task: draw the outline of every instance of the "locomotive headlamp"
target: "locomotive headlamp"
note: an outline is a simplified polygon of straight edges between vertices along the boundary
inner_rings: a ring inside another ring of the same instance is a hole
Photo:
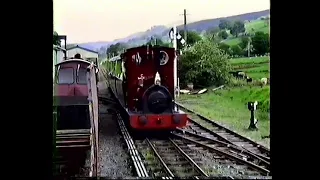
[[[173,115],[172,118],[174,124],[179,124],[181,120],[180,120],[179,116],[175,115]]]
[[[140,124],[142,125],[146,125],[147,124],[147,120],[146,116],[139,116],[139,118],[138,119]]]
[[[158,71],[155,76],[155,80],[154,84],[156,85],[160,85],[161,83],[160,73],[159,75]]]

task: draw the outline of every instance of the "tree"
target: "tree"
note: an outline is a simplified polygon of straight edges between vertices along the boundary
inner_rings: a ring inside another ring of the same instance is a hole
[[[241,40],[239,45],[242,49],[246,49],[249,41],[252,41],[249,39],[251,38],[247,36],[243,36],[242,38],[241,36]]]
[[[253,38],[252,37],[252,41],[253,49],[254,47],[253,53],[259,55],[264,55],[264,54],[269,52],[270,46],[269,38],[269,34],[267,33],[260,32],[256,32]]]
[[[188,31],[187,34],[187,44],[191,46],[197,42],[203,39],[202,38],[197,32],[192,31]],[[177,47],[178,49],[182,49],[182,45],[180,41],[178,39],[177,43]],[[182,30],[178,32],[180,33],[179,34],[183,37],[184,31]]]
[[[61,41],[60,41],[58,33],[55,31],[53,33],[53,45],[56,45],[61,46]]]
[[[244,54],[244,52],[239,45],[235,45],[231,46],[232,55],[235,56],[243,56]]]
[[[180,58],[179,63],[179,75],[180,81],[184,86],[188,83],[193,83],[197,87],[206,87],[212,85],[219,85],[224,84],[228,82],[230,77],[229,75],[230,65],[228,59],[228,55],[224,53],[219,49],[217,44],[213,42],[208,39],[204,39],[194,44],[194,46],[186,50]]]
[[[244,51],[244,55],[247,56],[252,56],[250,55],[252,51],[253,53],[253,47],[251,37],[247,36],[245,36],[241,38],[241,41],[239,45],[242,49]],[[250,51],[250,53],[247,52]]]
[[[159,38],[151,38],[147,43],[147,45],[155,45],[167,47],[171,47],[171,45],[169,44],[172,44],[168,42],[164,42]]]
[[[229,45],[224,43],[220,43],[218,47],[227,54],[232,55],[232,53]]]
[[[220,20],[219,24],[219,28],[222,30],[226,29],[230,30],[232,26],[231,22],[229,20],[223,19],[221,20]]]
[[[220,28],[218,27],[214,27],[216,28],[213,28],[209,30],[208,30],[207,34],[211,34],[214,35],[218,33],[219,31],[220,33]]]
[[[238,37],[238,34],[244,32],[245,32],[245,26],[243,22],[241,21],[235,21],[230,31],[231,34],[237,37]]]
[[[270,17],[267,16],[264,20],[265,27],[269,26],[270,22]]]
[[[122,43],[118,43],[110,45],[108,49],[107,50],[107,54],[112,55],[117,55],[121,53],[121,51],[122,51],[127,48],[126,44]]]
[[[209,39],[212,39],[213,41],[214,37],[219,33],[217,32],[221,32],[220,31],[219,27],[215,27],[211,29],[210,29],[206,32],[204,36]]]
[[[224,30],[223,30],[219,32],[218,35],[220,37],[223,39],[227,39],[228,35],[228,33]]]

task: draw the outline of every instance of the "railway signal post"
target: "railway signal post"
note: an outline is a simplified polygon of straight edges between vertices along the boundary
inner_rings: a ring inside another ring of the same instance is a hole
[[[180,92],[179,81],[177,67],[177,41],[178,39],[183,46],[186,42],[182,37],[177,31],[177,27],[175,25],[169,32],[169,37],[171,40],[173,44],[173,48],[175,49],[174,68],[174,83],[175,95],[174,93],[175,98],[178,97],[179,97]]]
[[[257,108],[258,102],[256,101],[254,102],[248,102],[248,108],[251,113],[250,122],[249,128],[247,129],[252,130],[258,130],[257,126],[256,125],[258,121],[255,117],[255,111]]]

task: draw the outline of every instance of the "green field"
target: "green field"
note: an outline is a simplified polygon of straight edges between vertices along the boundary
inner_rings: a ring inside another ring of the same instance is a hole
[[[269,66],[270,61],[270,57],[266,56],[264,57],[252,57],[251,59],[249,58],[242,58],[232,59],[230,60],[233,70],[239,70],[243,71],[250,77],[257,80],[262,78],[265,77],[270,77],[270,64]]]
[[[268,56],[262,56],[264,57],[259,57],[243,58],[238,58],[230,59],[230,63],[233,65],[246,64],[253,64],[262,63],[266,63],[270,62],[270,57]]]
[[[245,24],[246,32],[250,33],[257,32],[261,31],[259,32],[269,33],[269,25],[266,24],[264,20],[257,20],[246,23]],[[237,38],[231,38],[224,41],[223,42],[228,45],[230,45],[230,46],[239,44],[241,41],[239,37]]]
[[[261,87],[255,84],[248,84],[242,80],[237,80],[233,79],[233,81],[241,81],[241,86],[234,86],[228,85],[224,88],[213,92],[210,87],[207,93],[200,95],[181,95],[178,99],[179,102],[201,114],[214,120],[219,123],[228,127],[233,130],[262,144],[269,147],[270,139],[262,139],[261,136],[266,136],[270,134],[269,108],[270,98],[270,86]],[[269,57],[259,57],[255,58],[246,58],[230,59],[232,67],[239,67],[251,77],[257,80],[262,77],[269,77]],[[247,130],[250,122],[250,112],[247,108],[247,101],[258,101],[262,103],[258,108],[256,117],[258,120],[258,131],[251,131]]]
[[[268,26],[264,20],[256,20],[254,21],[249,22],[251,23],[247,23],[245,24],[246,32],[247,32],[251,33],[261,31],[259,32],[269,33],[269,24]]]
[[[232,39],[228,39],[222,42],[230,46],[233,46],[238,44],[242,41],[241,40],[240,38],[230,38]]]

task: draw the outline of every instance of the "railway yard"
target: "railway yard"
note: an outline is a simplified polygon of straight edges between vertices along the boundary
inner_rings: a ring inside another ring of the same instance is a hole
[[[188,113],[188,125],[184,128],[179,128],[169,133],[158,135],[139,135],[129,132],[107,87],[106,76],[106,71],[102,69],[99,72],[98,94],[99,98],[99,135],[98,158],[98,176],[112,178],[145,179],[154,178],[171,179],[178,178],[209,179],[213,178],[220,179],[271,179],[272,172],[270,166],[270,153],[269,149],[218,124],[192,111],[187,109],[182,104],[177,104],[179,108]]]
[[[53,80],[52,179],[224,179],[272,179],[276,174],[272,170],[270,145],[270,9],[242,14],[228,7],[236,7],[240,10],[240,6],[246,3],[236,1],[222,5],[198,3],[188,6],[184,4],[197,20],[187,20],[187,9],[183,9],[183,23],[170,13],[177,13],[181,4],[169,4],[177,9],[167,7],[168,3],[159,2],[152,5],[145,2],[131,4],[127,2],[114,5],[109,2],[64,2],[54,1],[53,60]],[[138,16],[134,16],[135,11],[129,11],[120,7],[140,7]],[[200,6],[204,9],[208,7],[217,8],[206,12],[202,9],[200,14],[192,8]],[[168,9],[164,16],[163,11],[156,11],[160,6]],[[220,11],[224,13],[224,17],[220,16]]]
[[[164,48],[160,46],[152,47],[141,46],[127,50],[122,57],[114,61],[110,61],[115,68],[121,64],[122,69],[120,74],[110,68],[98,65],[97,61],[88,61],[78,54],[54,65],[56,69],[54,95],[54,114],[56,125],[54,166],[56,177],[97,177],[135,179],[213,179],[272,179],[270,150],[262,145],[227,128],[208,118],[189,109],[173,99],[174,89],[172,85],[173,75],[173,61],[168,61],[175,57],[174,48]],[[123,61],[123,58],[129,58],[132,57],[133,61]],[[144,54],[142,64],[139,53]],[[150,48],[154,55],[148,56]]]

